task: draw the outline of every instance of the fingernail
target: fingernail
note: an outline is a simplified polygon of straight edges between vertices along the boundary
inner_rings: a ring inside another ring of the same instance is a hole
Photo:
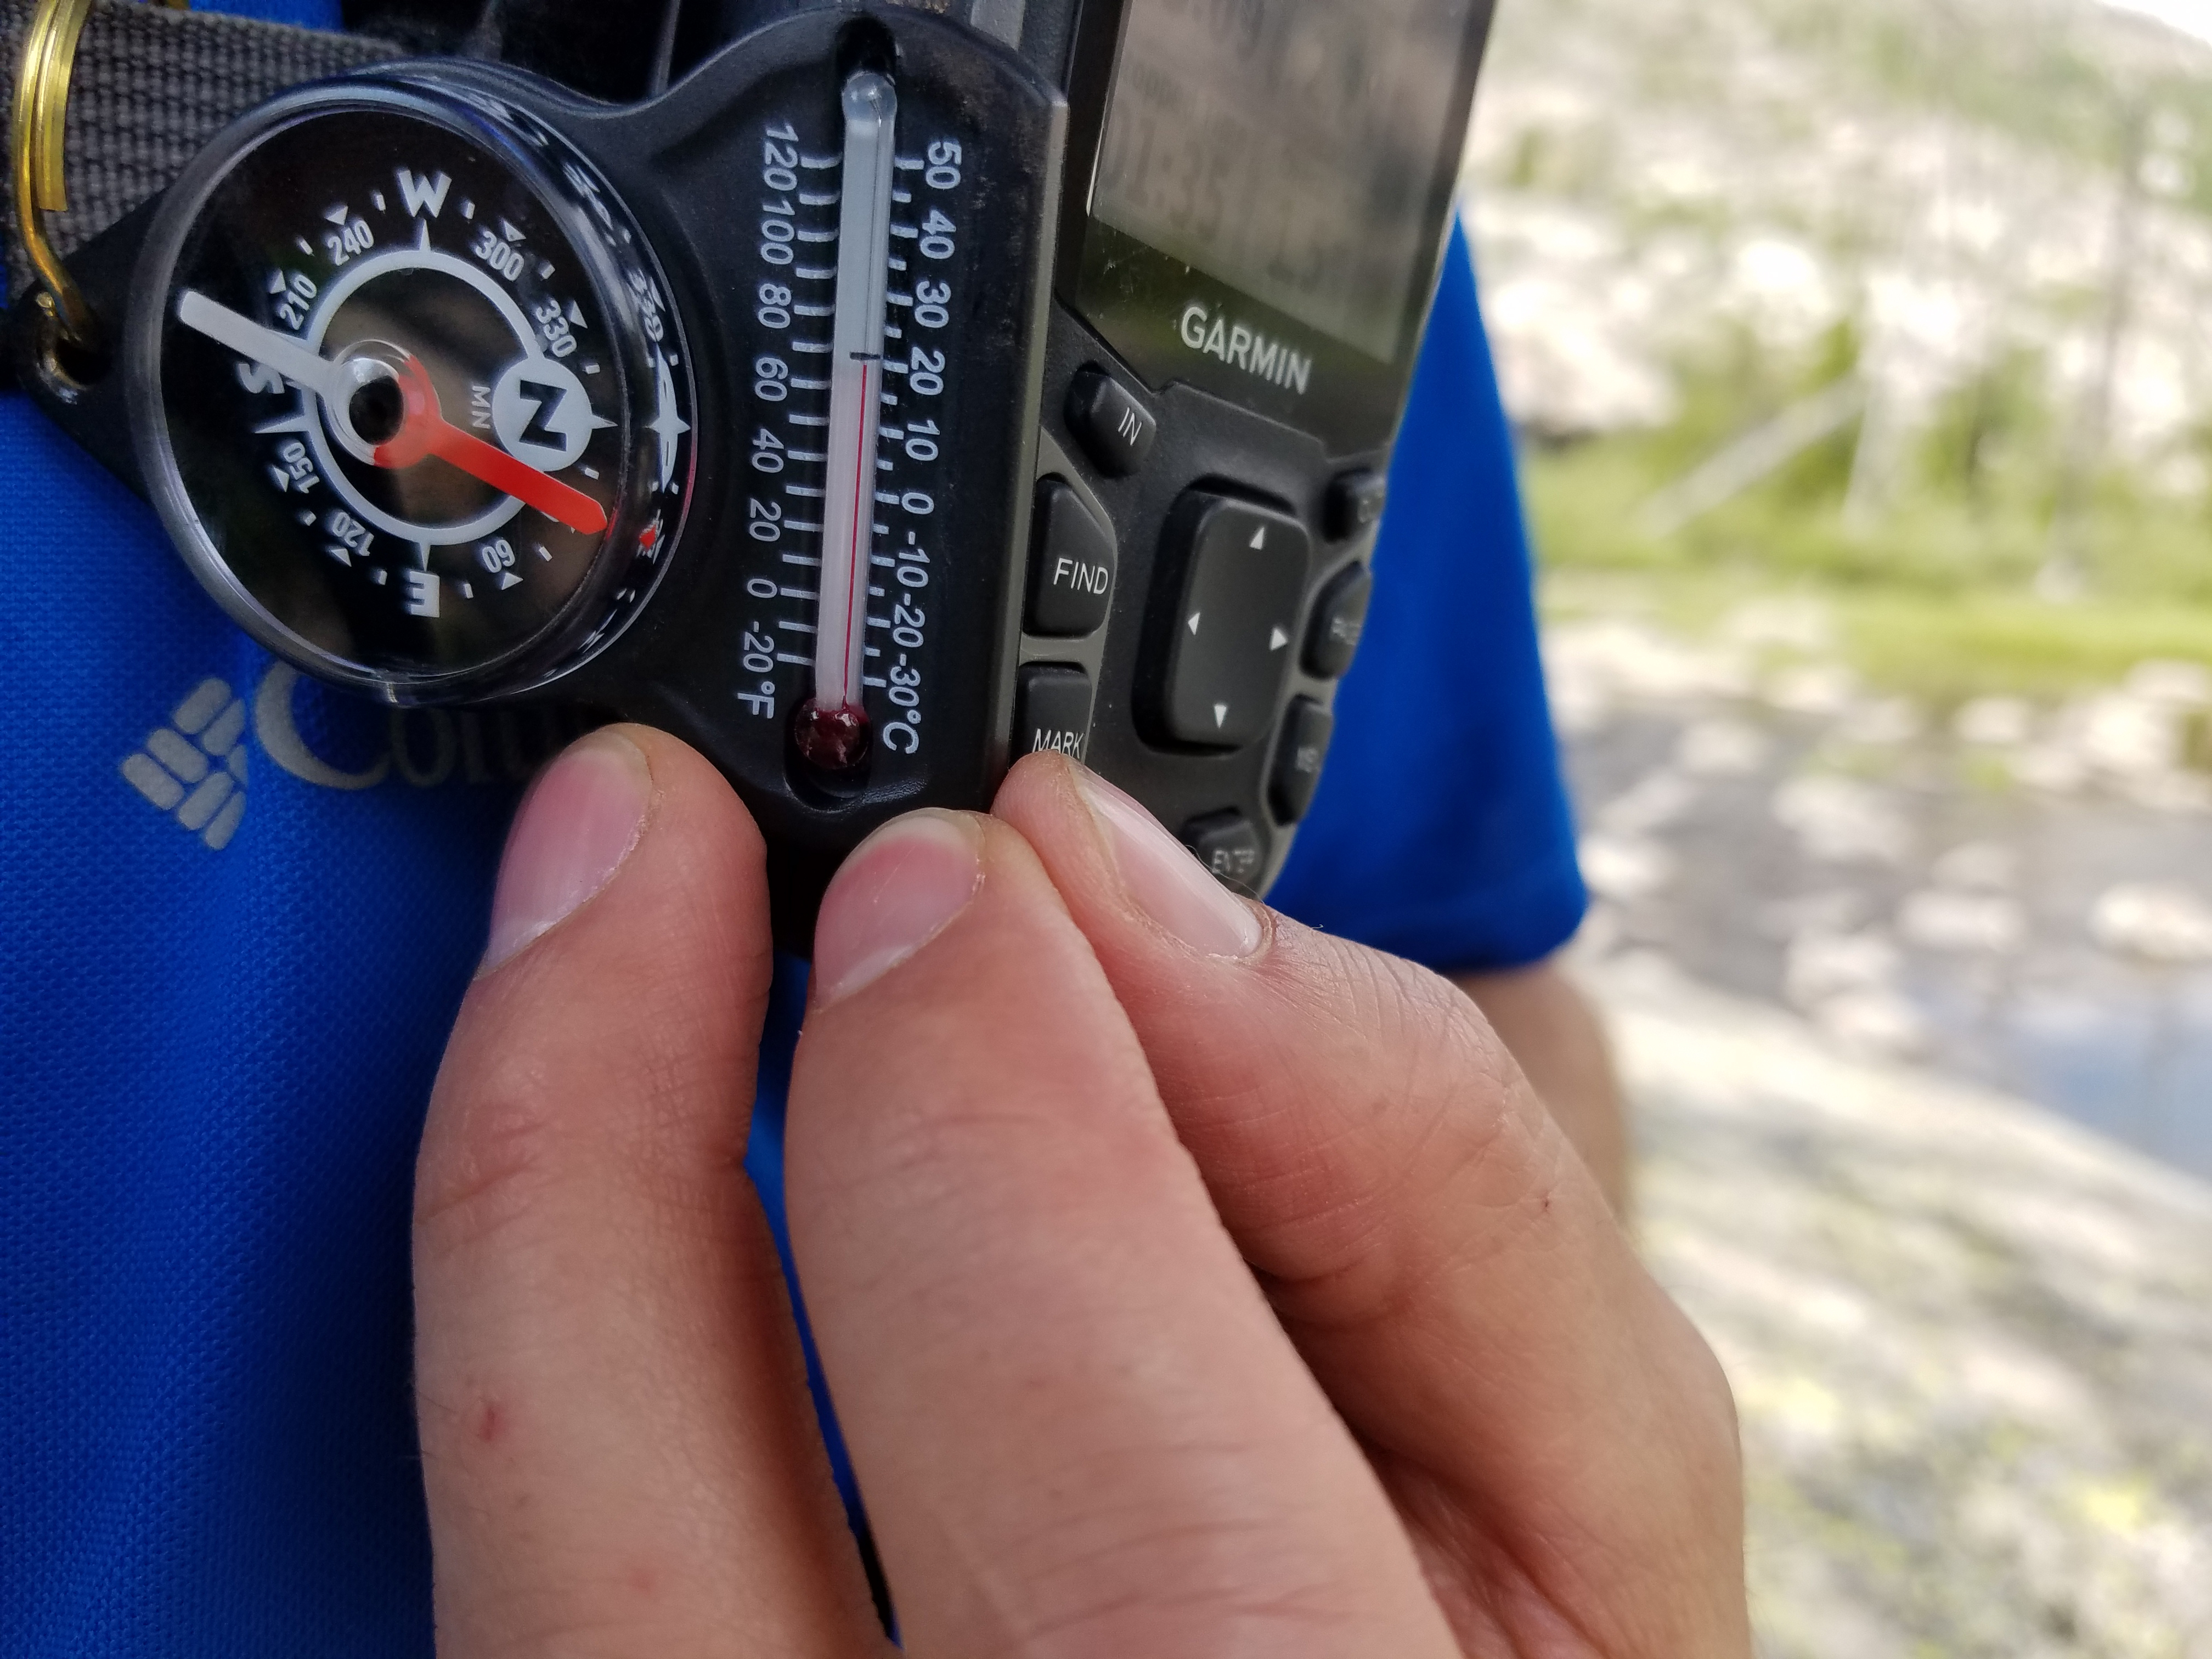
[[[906,815],[874,833],[847,860],[826,893],[817,923],[813,969],[818,1006],[826,1006],[866,986],[917,951],[969,906],[981,884],[981,831],[971,817],[954,813],[927,811]]]
[[[652,794],[651,775],[644,755],[633,743],[615,732],[592,732],[569,748],[542,774],[526,797],[510,831],[495,889],[489,939],[481,973],[493,970],[570,915],[606,885],[639,838]]]
[[[1196,952],[1219,957],[1244,957],[1259,948],[1262,927],[1254,909],[1226,890],[1137,800],[1079,765],[1074,773],[1089,805],[1107,830],[1125,889],[1141,909],[1162,927]]]

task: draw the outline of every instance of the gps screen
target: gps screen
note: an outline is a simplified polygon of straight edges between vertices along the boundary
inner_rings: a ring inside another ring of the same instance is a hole
[[[1457,168],[1458,155],[1442,154],[1473,38],[1476,0],[1130,0],[1091,210],[1095,218],[1337,339],[1384,362],[1395,356],[1419,281],[1433,257],[1431,204],[1442,168]]]

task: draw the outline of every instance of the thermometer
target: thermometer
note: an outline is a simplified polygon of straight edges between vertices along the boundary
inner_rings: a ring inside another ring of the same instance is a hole
[[[801,755],[826,771],[848,770],[865,757],[872,738],[862,693],[870,561],[875,540],[878,439],[884,392],[884,331],[892,206],[896,92],[885,76],[864,70],[846,81],[842,98],[844,132],[820,543],[820,586],[814,643],[812,696],[800,708],[793,733]]]

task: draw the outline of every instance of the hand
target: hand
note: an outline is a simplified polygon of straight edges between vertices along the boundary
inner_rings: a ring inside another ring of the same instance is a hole
[[[1231,900],[1138,809],[1060,759],[1019,766],[990,817],[921,814],[885,830],[850,860],[823,905],[811,1009],[792,1087],[786,1186],[801,1279],[911,1654],[969,1658],[1746,1655],[1740,1479],[1728,1391],[1702,1341],[1638,1266],[1593,1185],[1468,1001],[1437,978]],[[418,1378],[441,1649],[447,1659],[885,1654],[811,1425],[771,1242],[739,1170],[770,964],[759,836],[718,775],[672,738],[623,727],[585,740],[540,781],[509,842],[487,963],[465,1006],[434,1097],[417,1183]]]

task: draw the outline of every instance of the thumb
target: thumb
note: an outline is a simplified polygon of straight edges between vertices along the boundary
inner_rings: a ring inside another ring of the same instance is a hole
[[[741,1168],[771,963],[762,838],[727,785],[699,755],[670,737],[632,726],[593,733],[554,763],[520,808],[502,866],[486,967],[467,996],[437,1082],[418,1169],[416,1228],[419,1405],[442,1659],[623,1651],[688,1659],[757,1640],[763,1653],[848,1656],[882,1646],[806,1399],[797,1342],[771,1239]]]

